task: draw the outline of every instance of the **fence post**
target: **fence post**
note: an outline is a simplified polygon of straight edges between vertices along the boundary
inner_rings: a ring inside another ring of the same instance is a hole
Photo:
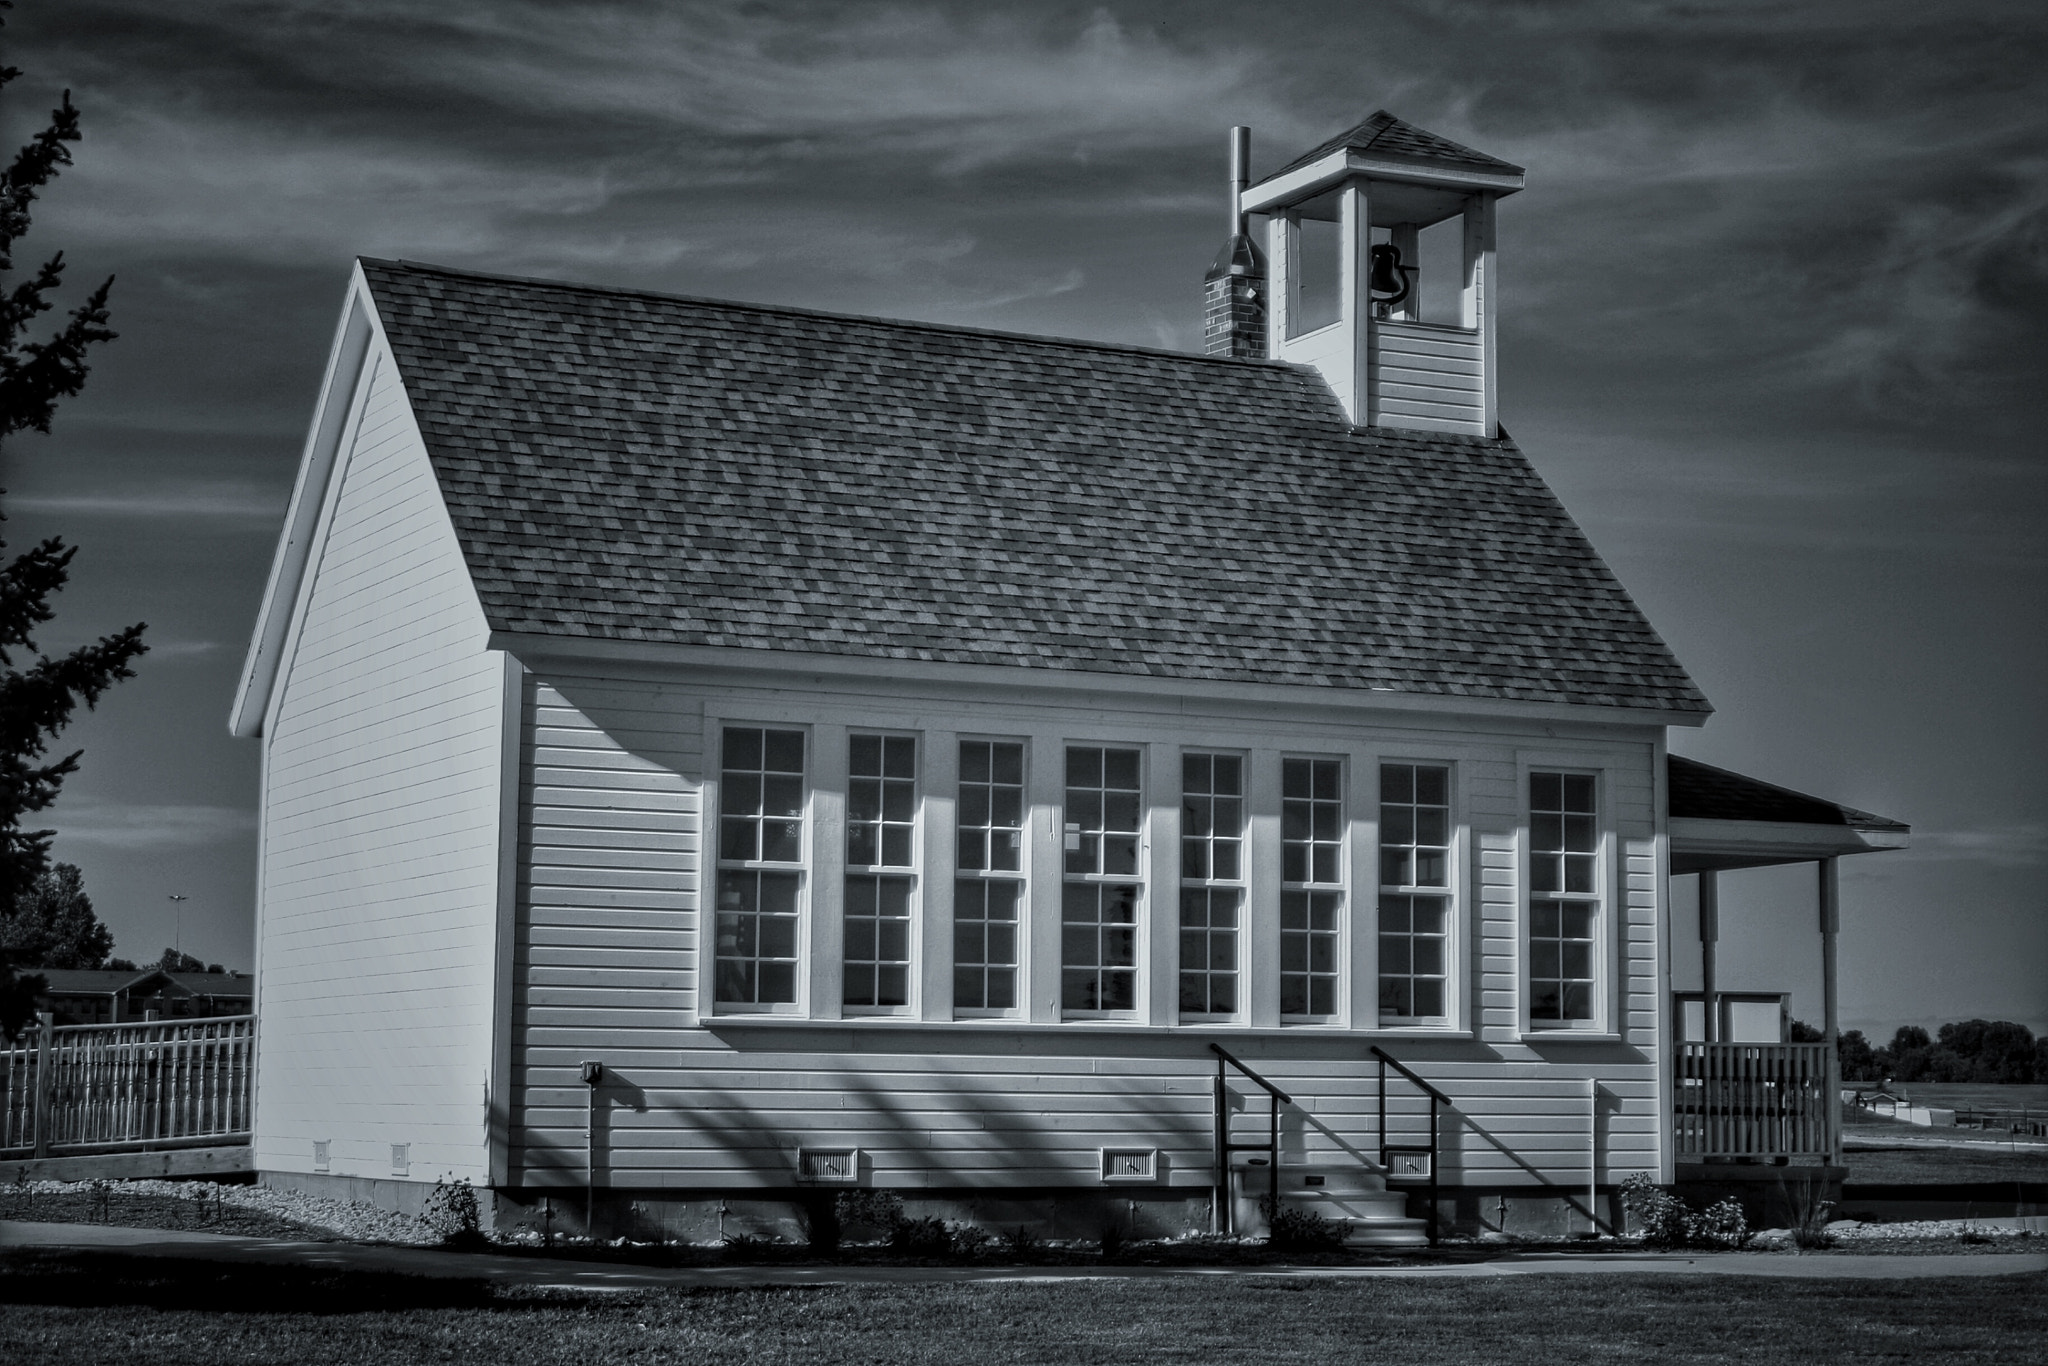
[[[34,1158],[41,1159],[49,1156],[53,1118],[50,1113],[54,1035],[54,1014],[45,1010],[37,1015],[39,1026],[33,1114]]]

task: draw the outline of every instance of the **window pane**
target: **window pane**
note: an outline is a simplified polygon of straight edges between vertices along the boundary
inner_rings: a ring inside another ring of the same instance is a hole
[[[800,822],[764,822],[762,829],[761,859],[768,862],[801,862],[801,843],[802,827]]]
[[[858,776],[881,776],[881,766],[882,738],[877,736],[855,735],[849,739],[849,773]]]
[[[722,765],[728,769],[759,770],[761,766],[762,748],[762,732],[757,728],[727,728],[724,732]]]
[[[960,747],[960,778],[965,783],[986,783],[990,775],[990,745],[986,742],[963,741]]]
[[[992,746],[993,781],[1002,784],[1017,785],[1022,783],[1023,745],[1016,743],[999,743]]]
[[[769,730],[763,733],[764,771],[801,775],[804,771],[804,736],[802,732]]]

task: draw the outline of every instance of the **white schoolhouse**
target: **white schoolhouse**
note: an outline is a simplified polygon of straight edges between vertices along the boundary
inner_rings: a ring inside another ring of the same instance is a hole
[[[231,725],[263,746],[255,1160],[268,1181],[396,1194],[452,1175],[491,1187],[496,1217],[698,1237],[774,1227],[806,1199],[845,1185],[895,1189],[921,1210],[1066,1234],[1256,1227],[1261,1190],[1354,1220],[1358,1238],[1414,1242],[1431,1210],[1468,1227],[1610,1224],[1619,1181],[1834,1158],[1827,1045],[1794,1043],[1712,976],[1713,878],[1726,870],[1813,859],[1832,1013],[1833,858],[1903,843],[1904,826],[1666,755],[1667,728],[1703,724],[1709,704],[1503,429],[1495,405],[1495,208],[1523,171],[1380,113],[1252,185],[1238,139],[1230,240],[1208,279],[1208,356],[360,260],[355,270]],[[1699,874],[1709,981],[1673,989],[1673,875]]]

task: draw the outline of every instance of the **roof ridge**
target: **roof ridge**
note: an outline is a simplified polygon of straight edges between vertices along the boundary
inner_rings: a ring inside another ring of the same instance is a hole
[[[1036,344],[1059,348],[1076,348],[1225,365],[1257,365],[1293,370],[1312,368],[1271,358],[1224,356],[1123,343],[824,310],[791,305],[727,299],[642,288],[489,272],[411,260],[358,256],[361,263],[432,274],[585,293],[623,296],[765,313],[881,325],[887,327]]]

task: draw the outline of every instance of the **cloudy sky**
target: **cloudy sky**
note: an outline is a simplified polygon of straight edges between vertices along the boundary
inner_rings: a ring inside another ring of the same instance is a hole
[[[88,753],[51,821],[127,955],[152,956],[174,937],[209,960],[250,964],[257,746],[228,738],[224,722],[354,254],[1196,350],[1201,272],[1220,243],[1226,128],[1253,126],[1255,171],[1269,169],[1378,107],[1529,168],[1529,189],[1503,205],[1503,418],[1720,709],[1705,731],[1675,733],[1677,751],[1912,822],[1914,850],[1845,864],[1844,1018],[1868,1028],[1981,1014],[2048,1027],[2048,730],[2043,721],[2048,544],[2048,25],[2037,3],[1486,3],[545,3],[490,1],[22,0],[1,36],[24,74],[0,115],[17,141],[68,86],[86,117],[77,163],[40,205],[29,255],[64,249],[79,288],[113,272],[116,341],[50,438],[20,438],[3,455],[10,540],[60,532],[83,548],[49,647],[146,619],[153,648],[140,673],[71,733]],[[1728,987],[1795,988],[1801,1014],[1818,1015],[1810,869],[1731,878],[1723,950]]]

